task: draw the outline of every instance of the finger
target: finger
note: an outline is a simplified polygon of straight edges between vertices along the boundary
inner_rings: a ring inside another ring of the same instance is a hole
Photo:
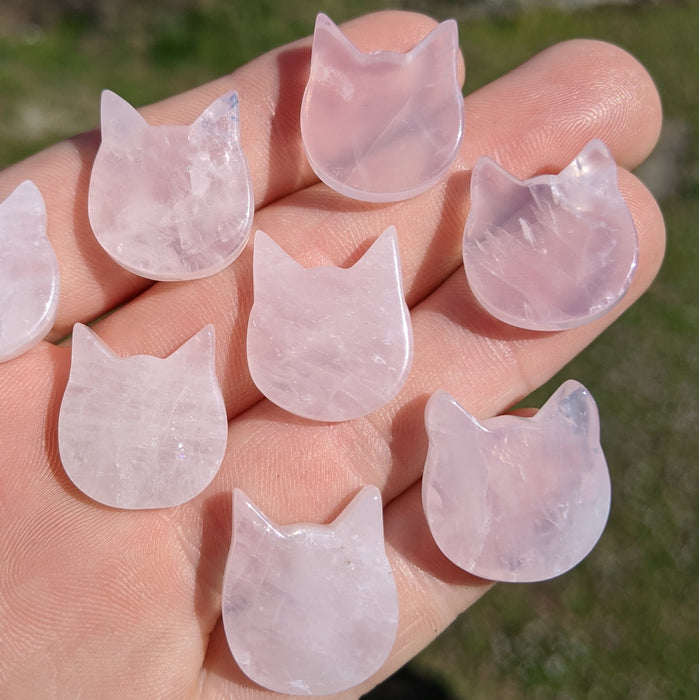
[[[655,120],[657,103],[648,74],[634,59],[616,47],[596,42],[569,42],[550,49],[515,72],[480,90],[474,107],[466,100],[467,112],[478,128],[472,129],[449,179],[419,197],[392,205],[378,206],[349,201],[320,184],[262,209],[257,215],[255,225],[273,236],[288,253],[305,266],[326,263],[345,265],[352,262],[387,225],[397,225],[407,300],[411,307],[429,294],[461,265],[461,240],[468,209],[468,169],[482,151],[478,143],[503,152],[510,166],[527,176],[553,163],[554,172],[565,166],[591,137],[603,138],[622,161],[635,162],[647,152],[658,132],[647,125]],[[218,368],[229,413],[234,416],[260,398],[247,372],[245,343],[248,315],[252,301],[251,246],[235,264],[215,277],[184,284],[160,284],[96,326],[106,341],[119,352],[167,355],[208,322],[216,326]],[[533,136],[563,133],[564,137],[550,137],[549,151],[525,152],[522,158],[494,142],[519,143]],[[522,80],[550,88],[547,94],[539,88],[536,119],[524,115],[532,106],[525,96],[521,105],[511,100]],[[572,112],[563,113],[560,106],[571,85],[578,85],[575,94],[585,97],[576,107],[583,114],[599,115],[600,122],[590,119],[584,129]],[[630,108],[617,107],[619,85],[609,76],[619,75],[621,82],[634,84],[638,93]],[[561,66],[567,66],[567,82],[560,77]],[[508,113],[519,114],[521,119],[500,116]],[[575,120],[576,128],[571,130],[568,120]]]
[[[660,99],[652,79],[634,57],[613,45],[598,41],[577,39],[558,44],[543,51],[510,73],[505,80],[498,80],[469,96],[465,117],[467,130],[481,135],[474,148],[464,151],[464,166],[471,168],[480,155],[487,154],[519,178],[529,177],[540,172],[557,172],[573,160],[584,144],[593,138],[600,138],[609,144],[620,167],[632,169],[645,159],[657,142],[662,120]],[[519,134],[517,141],[509,138],[513,132]],[[542,104],[546,116],[540,120]]]
[[[299,131],[300,104],[309,70],[311,38],[308,37],[264,55],[232,73],[208,84],[143,109],[143,114],[151,124],[189,124],[219,96],[231,90],[238,90],[241,106],[241,140],[250,168],[257,208],[317,181],[305,157]],[[48,219],[48,235],[57,253],[62,281],[60,306],[51,340],[65,336],[76,321],[90,321],[128,300],[153,284],[122,269],[103,251],[92,233],[87,214],[87,194],[92,164],[100,141],[98,132],[89,132],[59,144],[0,173],[0,202],[22,181],[29,178],[36,183],[46,200]],[[436,22],[422,15],[402,12],[385,12],[363,17],[343,25],[342,30],[363,51],[382,49],[407,51],[430,31]],[[95,114],[98,109],[99,96],[95,94]]]

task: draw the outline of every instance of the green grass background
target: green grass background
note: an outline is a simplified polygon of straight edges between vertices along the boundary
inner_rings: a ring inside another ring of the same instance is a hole
[[[668,127],[660,165],[641,173],[657,184],[670,238],[664,268],[646,297],[526,404],[539,406],[563,378],[574,377],[587,384],[597,399],[602,419],[602,439],[612,474],[613,502],[608,528],[594,552],[573,571],[547,584],[499,585],[402,671],[370,694],[373,700],[392,698],[534,698],[538,700],[578,698],[699,698],[697,495],[697,341],[699,337],[697,228],[699,210],[699,3],[695,1],[636,2],[569,12],[564,0],[526,11],[518,0],[485,0],[481,2],[294,0],[285,3],[268,0],[160,0],[156,2],[64,0],[50,4],[35,0],[5,0],[0,7],[0,168],[54,141],[97,124],[99,91],[108,86],[137,105],[151,102],[230,71],[263,51],[312,32],[315,13],[323,10],[338,22],[366,11],[390,6],[421,10],[437,18],[457,17],[467,68],[467,93],[505,72],[548,45],[573,36],[607,39],[628,49],[647,66],[660,88]]]

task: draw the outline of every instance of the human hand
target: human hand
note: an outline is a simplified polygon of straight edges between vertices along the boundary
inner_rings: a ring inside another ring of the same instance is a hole
[[[559,333],[535,333],[507,326],[487,315],[473,299],[461,266],[461,238],[468,209],[469,172],[480,155],[489,155],[519,177],[561,170],[592,137],[606,141],[621,168],[633,169],[652,149],[661,123],[657,92],[643,69],[623,51],[601,43],[581,41],[555,46],[466,99],[465,140],[448,178],[420,197],[392,205],[370,205],[345,199],[318,182],[305,158],[298,129],[299,110],[311,55],[308,38],[261,57],[231,75],[143,110],[149,123],[189,123],[220,94],[235,88],[240,94],[243,145],[251,170],[257,210],[254,226],[268,232],[302,265],[351,264],[390,223],[398,229],[406,294],[412,313],[416,357],[406,386],[392,403],[366,418],[339,424],[315,424],[290,415],[261,398],[251,381],[246,365],[245,334],[252,299],[251,244],[231,267],[210,278],[182,283],[152,283],[127,273],[110,260],[95,241],[87,219],[87,186],[100,135],[92,132],[64,142],[0,173],[0,201],[24,179],[33,179],[47,200],[49,233],[61,267],[62,295],[56,324],[48,340],[0,367],[0,606],[0,688],[6,697],[209,697],[258,698],[272,695],[243,677],[228,650],[221,622],[221,580],[231,534],[231,490],[239,486],[276,522],[329,522],[364,484],[374,483],[383,491],[386,545],[398,586],[401,614],[398,641],[380,674],[343,696],[356,697],[411,658],[490,585],[455,568],[436,548],[422,515],[419,481],[428,442],[422,425],[425,400],[436,388],[445,388],[479,418],[498,414],[547,380],[643,292],[660,266],[664,224],[646,188],[622,169],[618,180],[636,223],[640,246],[639,267],[630,292],[608,316],[590,325]],[[198,498],[170,510],[120,511],[93,502],[72,486],[59,461],[56,432],[57,415],[70,366],[70,348],[56,344],[77,321],[93,323],[94,329],[118,353],[166,356],[209,322],[217,328],[217,369],[230,419],[227,454],[217,478]],[[383,13],[357,19],[342,28],[359,48],[407,50],[431,29],[431,20],[408,13]]]

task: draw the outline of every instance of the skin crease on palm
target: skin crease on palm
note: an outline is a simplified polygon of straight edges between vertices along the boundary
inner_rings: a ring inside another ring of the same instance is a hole
[[[0,200],[25,179],[34,179],[47,201],[49,235],[59,259],[63,290],[56,324],[47,341],[0,367],[0,691],[2,697],[263,698],[274,695],[243,677],[228,651],[220,620],[222,575],[231,535],[231,491],[238,486],[276,522],[329,522],[366,483],[375,484],[383,491],[386,545],[399,590],[400,628],[393,654],[378,675],[340,697],[356,698],[412,658],[491,585],[459,570],[440,553],[428,532],[420,501],[420,477],[427,447],[422,414],[429,394],[443,387],[480,419],[501,413],[544,382],[589,343],[647,288],[659,268],[665,243],[661,212],[644,186],[629,173],[653,149],[661,124],[660,100],[646,71],[624,51],[600,42],[578,40],[554,46],[465,99],[465,139],[456,162],[443,182],[417,198],[392,205],[371,205],[345,199],[318,182],[305,158],[298,127],[300,101],[309,71],[310,37],[271,52],[215,82],[141,110],[150,123],[189,123],[220,94],[235,88],[240,94],[243,145],[251,168],[257,209],[253,229],[262,228],[303,265],[351,265],[386,226],[397,225],[405,286],[415,333],[415,361],[407,384],[395,400],[369,417],[337,425],[300,420],[260,398],[246,369],[245,330],[252,299],[252,242],[230,267],[210,278],[180,283],[151,283],[120,269],[100,248],[90,230],[86,211],[87,185],[100,134],[92,132],[61,143],[0,173]],[[519,178],[560,171],[592,137],[606,141],[620,166],[619,184],[634,218],[640,241],[639,267],[629,294],[609,316],[584,327],[556,333],[537,333],[506,326],[485,314],[473,300],[460,263],[462,233],[469,207],[469,174],[479,156],[486,153]],[[217,478],[201,495],[178,508],[123,512],[95,503],[78,491],[66,477],[57,452],[56,421],[70,366],[70,342],[62,342],[75,322],[93,323],[95,331],[118,353],[166,356],[209,322],[216,326],[217,366],[230,422],[227,454]],[[431,19],[411,13],[386,12],[356,19],[341,28],[361,50],[408,50],[435,25]]]

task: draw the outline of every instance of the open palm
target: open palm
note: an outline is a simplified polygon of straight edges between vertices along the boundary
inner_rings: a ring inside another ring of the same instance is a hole
[[[33,179],[47,200],[49,234],[61,267],[62,296],[57,320],[49,340],[0,367],[0,690],[2,697],[204,697],[253,698],[274,696],[242,676],[228,649],[221,624],[221,581],[231,535],[231,491],[239,486],[276,522],[329,522],[364,484],[376,484],[383,492],[386,546],[400,593],[400,629],[392,655],[378,675],[343,697],[357,697],[412,657],[487,589],[488,583],[459,571],[436,548],[422,514],[419,483],[427,446],[422,417],[426,399],[436,388],[445,388],[479,418],[498,414],[547,380],[643,292],[658,269],[663,251],[663,222],[652,197],[628,171],[638,165],[654,146],[660,123],[660,104],[651,80],[635,60],[617,48],[597,42],[577,41],[554,46],[466,99],[465,141],[448,177],[424,195],[397,204],[371,205],[345,199],[318,181],[305,158],[299,132],[299,109],[311,59],[309,38],[266,54],[227,77],[142,110],[150,124],[191,123],[216,97],[234,88],[240,94],[243,145],[251,168],[256,205],[254,228],[262,229],[303,265],[351,265],[386,226],[396,224],[415,341],[415,361],[407,384],[395,400],[369,417],[338,424],[322,424],[296,418],[260,397],[246,365],[245,334],[252,298],[251,243],[233,265],[206,280],[153,284],[121,269],[100,249],[87,223],[87,187],[100,135],[90,132],[58,145],[0,173],[0,201],[24,179]],[[461,239],[468,208],[469,174],[479,156],[488,154],[520,178],[561,170],[592,137],[606,141],[620,166],[620,187],[634,217],[640,240],[639,268],[630,293],[608,317],[587,326],[559,333],[535,333],[504,325],[482,311],[472,297],[461,264]],[[99,505],[77,490],[64,473],[57,450],[57,415],[70,367],[70,346],[57,344],[77,321],[88,323],[119,354],[167,355],[207,324],[216,325],[217,367],[229,418],[228,449],[219,475],[201,495],[181,506],[164,510],[122,511]],[[390,12],[358,18],[342,29],[361,50],[408,50],[433,27],[433,21],[416,14]]]

